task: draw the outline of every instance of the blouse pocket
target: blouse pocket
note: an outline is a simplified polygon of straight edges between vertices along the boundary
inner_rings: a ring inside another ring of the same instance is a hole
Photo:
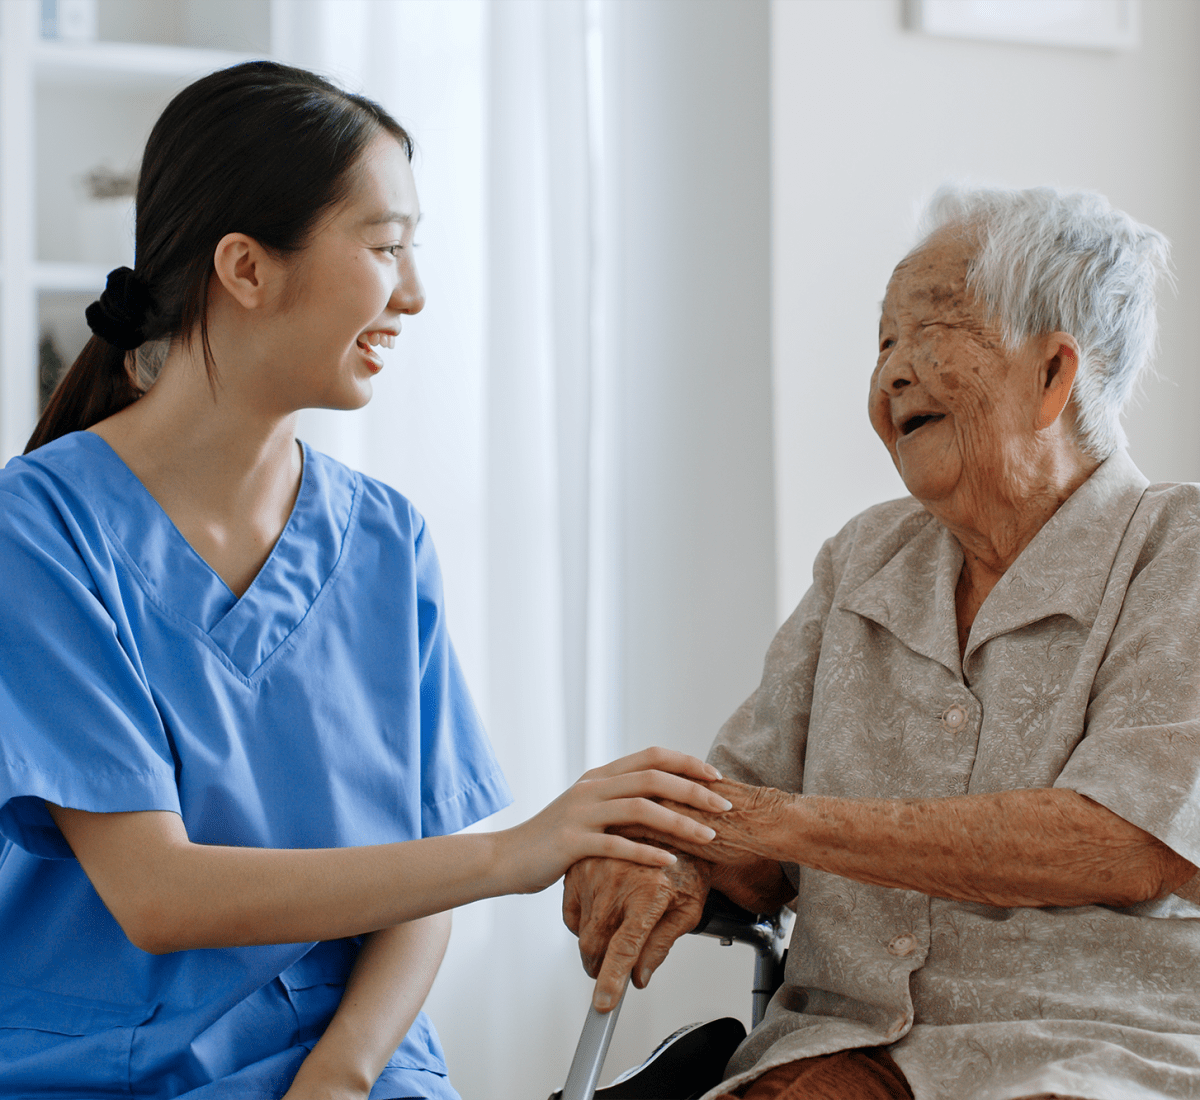
[[[28,1095],[67,1089],[97,1097],[130,1095],[130,1055],[134,1029],[149,1017],[151,1010],[145,1006],[127,1007],[0,984],[0,1064],[3,1068],[0,1095]]]

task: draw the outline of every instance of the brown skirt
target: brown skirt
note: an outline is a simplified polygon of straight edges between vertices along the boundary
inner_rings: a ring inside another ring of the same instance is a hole
[[[773,1068],[754,1081],[732,1093],[721,1093],[715,1100],[913,1100],[913,1094],[900,1068],[884,1048],[858,1048],[800,1060]],[[1053,1093],[1042,1093],[1023,1100],[1083,1100],[1083,1098]]]
[[[773,1068],[757,1079],[733,1093],[722,1094],[717,1100],[848,1100],[913,1100],[913,1093],[900,1069],[884,1048],[860,1048],[804,1059]]]

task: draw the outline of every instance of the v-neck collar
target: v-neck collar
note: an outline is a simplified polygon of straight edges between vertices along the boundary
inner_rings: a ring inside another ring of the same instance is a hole
[[[305,618],[339,563],[348,538],[360,491],[359,475],[303,444],[303,468],[300,487],[290,516],[271,553],[240,599],[187,541],[164,510],[114,450],[96,433],[80,432],[68,437],[78,450],[74,456],[60,451],[54,458],[69,459],[75,477],[83,482],[87,498],[111,533],[144,589],[159,605],[202,630],[244,676],[251,676]]]

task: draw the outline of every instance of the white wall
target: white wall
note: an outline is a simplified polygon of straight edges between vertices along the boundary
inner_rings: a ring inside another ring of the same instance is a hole
[[[1200,5],[1188,0],[1142,0],[1142,46],[1131,53],[983,43],[927,37],[901,29],[901,0],[773,0],[772,65],[774,378],[778,500],[779,616],[788,613],[810,583],[812,561],[823,540],[863,507],[903,493],[903,486],[865,418],[866,385],[874,361],[878,308],[891,268],[913,242],[914,206],[949,177],[1012,186],[1050,184],[1102,191],[1120,208],[1167,234],[1174,246],[1179,296],[1163,300],[1160,377],[1147,383],[1143,400],[1127,419],[1132,455],[1151,480],[1200,480],[1200,385],[1191,320],[1200,305],[1200,228],[1195,183],[1200,165]]]
[[[617,6],[613,88],[619,261],[614,312],[622,399],[623,615],[623,702],[626,749],[660,742],[704,755],[718,727],[757,684],[763,654],[773,632],[774,540],[770,355],[770,291],[769,6],[756,0],[643,0]]]

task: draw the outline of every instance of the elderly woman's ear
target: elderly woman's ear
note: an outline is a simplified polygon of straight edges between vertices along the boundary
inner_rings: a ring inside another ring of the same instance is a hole
[[[1068,403],[1079,364],[1079,346],[1074,337],[1064,332],[1054,332],[1042,338],[1041,375],[1041,402],[1035,424],[1038,431],[1054,425]]]

